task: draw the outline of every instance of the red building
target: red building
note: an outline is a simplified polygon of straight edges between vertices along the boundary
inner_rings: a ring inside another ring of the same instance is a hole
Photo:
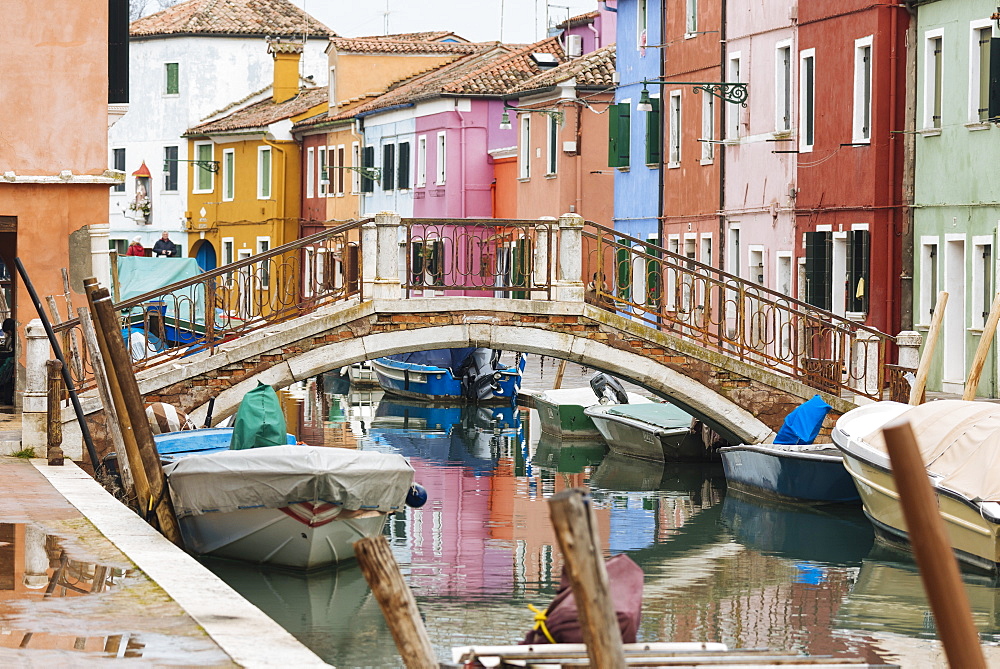
[[[804,298],[812,304],[854,318],[890,334],[898,333],[901,292],[901,239],[904,223],[902,200],[903,135],[895,131],[904,130],[905,38],[909,15],[901,3],[863,0],[802,0],[797,4],[799,97],[796,213],[796,255],[804,259]]]

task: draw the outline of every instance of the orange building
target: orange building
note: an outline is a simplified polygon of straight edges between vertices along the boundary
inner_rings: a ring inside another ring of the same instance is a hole
[[[95,275],[106,284],[109,188],[125,175],[108,171],[107,137],[109,124],[125,112],[128,95],[128,0],[81,0],[71,3],[59,3],[57,19],[49,3],[16,2],[4,4],[4,24],[18,29],[6,31],[3,86],[0,90],[0,216],[0,256],[4,266],[0,279],[4,301],[0,306],[4,318],[11,314],[17,325],[19,359],[23,360],[24,326],[37,315],[14,267],[14,258],[20,258],[40,298],[64,293],[60,268],[68,269],[75,308],[85,304],[82,286],[84,278]],[[18,374],[17,388],[23,387],[23,361]],[[94,257],[104,259],[95,267]]]

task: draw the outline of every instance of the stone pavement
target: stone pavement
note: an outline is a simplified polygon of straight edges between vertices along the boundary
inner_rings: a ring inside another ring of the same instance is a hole
[[[69,461],[64,467],[50,467],[43,461],[0,456],[0,666],[89,666],[126,658],[133,664],[152,666],[228,667],[299,667],[328,666],[289,634],[180,549],[172,545]]]

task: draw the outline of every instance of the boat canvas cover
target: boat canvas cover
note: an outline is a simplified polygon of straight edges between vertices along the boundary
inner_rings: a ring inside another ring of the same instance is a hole
[[[465,348],[438,349],[397,354],[386,356],[390,360],[418,365],[443,368],[456,372],[462,364],[476,348]]]
[[[1000,501],[1000,405],[990,403],[955,400],[939,400],[916,406],[900,414],[898,418],[909,422],[916,438],[923,461],[929,474],[942,477],[938,484],[974,501]],[[881,427],[863,439],[869,446],[884,453],[888,453]]]
[[[190,455],[164,467],[175,511],[180,518],[214,512],[229,512],[251,508],[279,508],[302,502],[315,503],[326,502],[350,510],[373,510],[388,512],[402,508],[415,473],[409,463],[402,455],[348,449],[299,445],[281,445],[254,449]]]
[[[670,403],[658,403],[641,404],[615,405],[605,410],[607,414],[638,420],[665,429],[671,429],[690,428],[692,420],[691,415]]]
[[[157,291],[164,287],[197,276],[203,272],[194,258],[168,258],[118,257],[119,300],[124,301]],[[204,287],[197,285],[179,289],[166,296],[159,296],[165,307],[164,319],[178,318],[189,323],[205,323]]]

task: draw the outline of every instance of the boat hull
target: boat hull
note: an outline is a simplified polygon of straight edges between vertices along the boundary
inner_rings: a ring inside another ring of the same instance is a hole
[[[664,429],[638,420],[602,413],[590,412],[589,415],[612,452],[636,458],[659,462],[684,461],[706,461],[718,458],[707,451],[701,441],[687,428]]]
[[[593,422],[584,412],[584,406],[577,404],[558,404],[541,397],[535,397],[535,407],[538,413],[540,426],[542,432],[565,439],[587,439],[600,438],[601,434]]]
[[[857,503],[860,498],[851,476],[843,464],[843,455],[831,444],[824,448],[794,450],[764,444],[731,446],[719,449],[728,485],[755,496],[788,501],[814,503]]]
[[[354,557],[353,543],[361,538],[379,536],[389,515],[377,512],[369,512],[361,516],[337,518],[315,526],[303,521],[301,504],[280,509],[247,509],[226,513],[209,513],[180,519],[180,526],[186,548],[192,553],[232,559],[259,564],[306,570],[322,568]]]
[[[1000,572],[1000,520],[985,512],[979,503],[964,498],[950,491],[932,485],[933,490],[950,543],[957,558],[966,565],[996,574]],[[861,498],[864,510],[879,534],[885,538],[898,543],[909,543],[909,536],[895,481],[889,469],[861,458],[844,449],[844,463],[853,479]]]
[[[455,378],[449,369],[401,362],[385,358],[370,361],[379,385],[386,393],[396,396],[427,401],[467,402],[467,398],[463,394],[461,381]],[[505,403],[515,401],[520,384],[521,378],[519,370],[507,367],[499,370],[498,389],[491,397],[479,401],[481,403]]]

